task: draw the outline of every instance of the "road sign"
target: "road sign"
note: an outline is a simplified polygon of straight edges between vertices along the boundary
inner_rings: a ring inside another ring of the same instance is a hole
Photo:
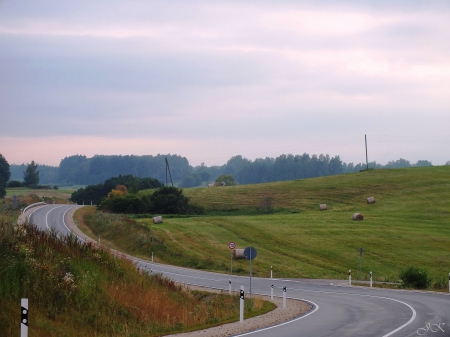
[[[257,252],[255,248],[253,247],[246,247],[244,251],[244,257],[248,260],[252,260],[257,257]]]
[[[235,249],[236,248],[236,244],[233,242],[229,242],[228,246],[230,250],[231,249]]]

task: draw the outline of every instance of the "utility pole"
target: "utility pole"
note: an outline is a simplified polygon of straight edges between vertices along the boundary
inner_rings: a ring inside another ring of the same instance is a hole
[[[367,137],[365,133],[365,142],[366,158],[366,166],[367,170],[369,169],[368,164],[368,157],[367,142]]]
[[[173,188],[173,182],[170,170],[169,164],[167,158],[165,158],[166,168],[166,186],[168,185],[168,181],[167,177],[168,178],[167,174],[169,173],[170,178],[172,186]]]

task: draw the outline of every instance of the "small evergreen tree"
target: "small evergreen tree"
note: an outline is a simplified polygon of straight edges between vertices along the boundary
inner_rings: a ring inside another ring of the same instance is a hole
[[[24,177],[23,175],[24,180],[24,184],[28,186],[31,185],[38,185],[39,183],[39,171],[37,170],[38,166],[33,160],[27,167],[26,171],[24,171]]]
[[[9,164],[3,156],[4,155],[0,154],[0,199],[4,197],[5,197],[6,193],[5,187],[10,177],[10,166]]]

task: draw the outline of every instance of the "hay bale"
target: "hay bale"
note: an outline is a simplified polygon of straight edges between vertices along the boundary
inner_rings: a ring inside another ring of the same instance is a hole
[[[163,223],[163,219],[162,216],[156,216],[154,217],[153,218],[153,224],[158,224]]]
[[[327,204],[320,204],[319,206],[319,210],[322,211],[327,210]]]
[[[245,259],[244,253],[245,249],[234,249],[233,252],[233,259]]]
[[[353,220],[356,221],[363,221],[363,215],[359,213],[354,213],[352,217]]]
[[[367,204],[374,204],[375,203],[375,199],[373,196],[366,199],[367,200]]]

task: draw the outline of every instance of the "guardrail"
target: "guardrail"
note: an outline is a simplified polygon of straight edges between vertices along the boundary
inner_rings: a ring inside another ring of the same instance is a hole
[[[37,203],[36,203],[29,205],[23,210],[22,214],[25,214],[26,211],[31,208],[34,207],[41,205],[45,205],[47,203],[43,202],[39,202]]]

